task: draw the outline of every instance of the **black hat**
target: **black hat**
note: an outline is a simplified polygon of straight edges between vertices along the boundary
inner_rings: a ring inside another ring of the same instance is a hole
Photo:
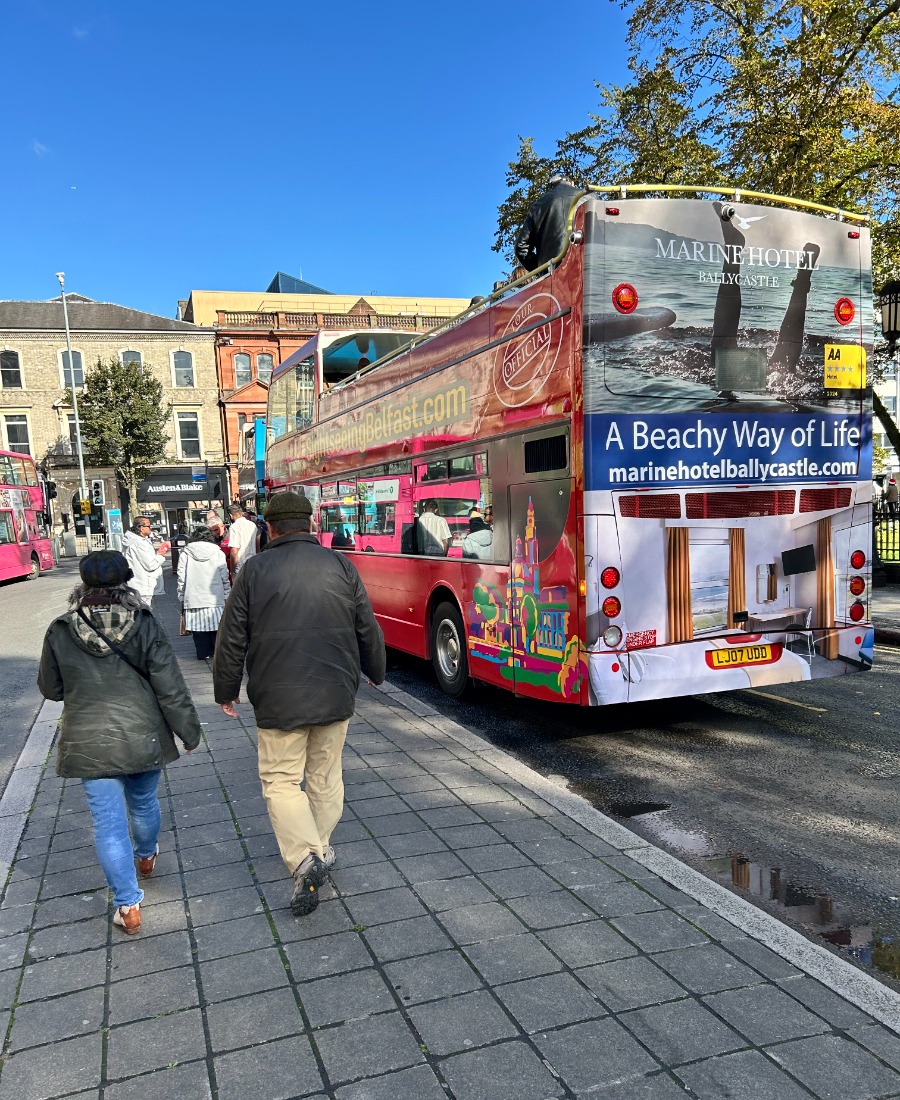
[[[276,521],[288,519],[300,519],[309,517],[312,513],[312,505],[308,498],[290,491],[285,491],[273,495],[265,508],[264,516],[267,521]]]
[[[79,570],[83,582],[91,588],[112,588],[133,578],[133,573],[125,557],[121,552],[113,550],[99,550],[89,554],[80,561]]]

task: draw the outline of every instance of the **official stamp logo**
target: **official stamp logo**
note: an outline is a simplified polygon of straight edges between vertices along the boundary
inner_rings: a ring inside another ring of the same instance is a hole
[[[499,347],[494,366],[495,393],[504,405],[513,408],[527,404],[539,394],[555,364],[562,343],[563,319],[557,316],[561,308],[557,299],[548,293],[539,293],[532,296],[520,305],[509,321],[504,331],[504,341]]]

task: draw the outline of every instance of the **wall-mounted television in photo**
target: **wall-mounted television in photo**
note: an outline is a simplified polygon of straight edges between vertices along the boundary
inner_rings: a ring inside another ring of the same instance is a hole
[[[811,544],[806,545],[782,551],[782,571],[784,576],[813,572],[816,568],[815,547]]]

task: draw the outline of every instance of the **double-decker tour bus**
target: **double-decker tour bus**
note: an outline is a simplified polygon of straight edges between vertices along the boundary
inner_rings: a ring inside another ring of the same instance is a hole
[[[394,349],[377,347],[378,334],[318,335],[276,369],[269,393],[267,488],[302,491],[314,504],[314,528],[324,543],[352,553],[390,646],[430,659],[445,691],[460,694],[470,677],[531,696],[590,705],[650,699],[836,676],[871,666],[871,421],[865,367],[872,331],[871,241],[863,217],[805,202],[727,188],[591,188],[573,202],[568,243],[558,259],[473,305],[453,321]]]
[[[0,581],[23,577],[36,578],[41,571],[53,568],[54,561],[49,532],[49,507],[46,498],[46,487],[40,479],[33,459],[29,455],[0,450]]]

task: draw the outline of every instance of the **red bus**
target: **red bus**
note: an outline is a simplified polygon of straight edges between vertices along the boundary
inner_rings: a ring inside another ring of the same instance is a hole
[[[590,188],[572,204],[569,241],[557,260],[475,304],[451,322],[366,362],[330,360],[330,336],[321,334],[275,369],[269,394],[267,488],[302,490],[314,503],[314,522],[323,542],[353,553],[389,645],[432,661],[443,690],[458,695],[471,677],[530,696],[592,706],[835,676],[871,666],[871,394],[864,376],[873,323],[869,232],[862,217],[799,201],[726,189]],[[445,552],[425,553],[422,530],[442,532]],[[478,558],[467,552],[467,531],[481,530]],[[341,334],[345,350],[367,334]]]
[[[0,450],[0,581],[24,577],[28,579],[36,578],[41,571],[53,568],[54,561],[49,532],[49,510],[46,498],[46,488],[40,479],[33,460],[29,455]]]

